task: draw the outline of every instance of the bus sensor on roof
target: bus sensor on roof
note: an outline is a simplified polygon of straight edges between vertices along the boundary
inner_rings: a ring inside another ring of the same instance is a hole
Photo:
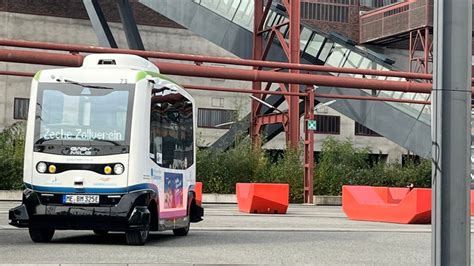
[[[98,65],[116,65],[116,61],[113,59],[101,59],[98,61]]]

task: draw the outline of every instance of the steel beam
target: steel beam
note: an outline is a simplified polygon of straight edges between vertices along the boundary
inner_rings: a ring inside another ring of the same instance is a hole
[[[314,120],[315,94],[313,86],[307,86],[306,91],[308,95],[304,100],[305,105],[304,116],[304,136],[305,134],[304,143],[304,190],[303,194],[304,198],[304,203],[313,204],[313,191],[314,161],[314,131],[308,128],[308,121]]]
[[[274,124],[284,124],[287,122],[288,118],[288,117],[287,113],[272,113],[270,114],[263,115],[261,116],[257,116],[256,123],[261,126],[265,125]]]
[[[138,28],[134,18],[131,6],[129,0],[117,0],[117,4],[123,27],[128,45],[129,48],[135,50],[145,50]]]
[[[290,0],[289,19],[289,63],[296,64],[300,64],[300,0]],[[300,135],[300,121],[299,102],[299,98],[294,96],[290,96],[290,100],[288,104],[289,116],[289,134],[290,148],[297,149],[299,145]],[[290,83],[289,88],[289,92],[299,92],[299,84]],[[299,74],[299,69],[290,69],[290,74]],[[307,203],[306,198],[304,203]],[[311,202],[312,200],[312,194],[311,196]]]
[[[264,49],[263,46],[263,36],[257,33],[260,31],[260,26],[263,25],[264,18],[263,16],[265,13],[263,9],[264,5],[263,0],[254,0],[254,22],[252,54],[252,58],[255,60],[265,59],[262,57]],[[254,147],[260,147],[260,125],[257,120],[259,115],[258,111],[261,104],[253,99],[251,102],[251,115],[250,134]],[[255,81],[252,84],[252,90],[258,91],[262,91],[262,86],[261,82]],[[257,98],[261,98],[261,94],[255,93],[251,95]],[[253,69],[256,70],[259,68],[254,65]]]
[[[106,19],[99,4],[97,0],[82,0],[85,7],[94,30],[98,39],[99,45],[106,47],[114,48],[118,48],[117,44],[110,29]]]
[[[434,42],[435,46],[434,63],[433,107],[432,116],[432,182],[433,188],[432,223],[432,265],[470,265],[471,250],[470,245],[470,147],[471,143],[470,136],[471,85],[472,50],[472,5],[471,1],[437,0],[434,6]]]

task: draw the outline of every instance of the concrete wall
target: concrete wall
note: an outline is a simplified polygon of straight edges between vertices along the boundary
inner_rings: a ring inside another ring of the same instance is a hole
[[[76,44],[98,45],[95,34],[88,20],[52,17],[14,13],[0,12],[0,38],[6,38]],[[146,49],[160,51],[219,56],[234,57],[233,55],[200,37],[185,29],[169,28],[139,25],[139,29]],[[30,78],[0,76],[0,129],[16,121],[13,118],[13,102],[15,97],[29,98]],[[389,154],[390,160],[398,160],[401,154],[405,152],[402,148],[382,137],[368,137],[354,136],[354,122],[346,117],[328,108],[328,114],[341,116],[341,135],[333,135],[338,139],[351,138],[358,147],[371,146],[374,153]],[[250,104],[249,95],[199,91],[190,91],[196,100],[198,107],[205,108],[217,108],[237,110],[241,117],[249,112]],[[251,83],[214,79],[203,79],[177,76],[172,78],[183,84],[195,84],[239,88],[250,88]],[[225,129],[209,129],[199,128],[198,133],[198,145],[204,145],[212,143],[220,136],[225,133]],[[0,63],[0,69],[34,72],[38,70],[51,67],[47,66],[25,65],[5,63]],[[120,23],[109,23],[119,47],[126,48],[126,41]],[[282,134],[274,140],[266,144],[267,148],[283,149],[285,145],[285,138]],[[315,137],[316,141],[315,150],[320,150],[322,141],[327,135],[317,134]],[[212,101],[223,102],[223,106],[213,106]]]

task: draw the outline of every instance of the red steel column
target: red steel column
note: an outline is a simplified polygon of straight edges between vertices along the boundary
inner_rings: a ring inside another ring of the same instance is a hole
[[[304,127],[305,138],[304,141],[304,203],[313,204],[313,187],[314,165],[314,132],[308,129],[308,120],[314,120],[314,99],[315,95],[313,87],[314,86],[308,85],[306,89],[307,94],[305,98],[305,104]]]
[[[409,49],[408,51],[409,55],[409,60],[408,58],[409,64],[409,72],[414,72],[412,71],[413,55],[413,31],[410,31],[409,34]]]
[[[289,21],[289,48],[290,52],[289,61],[291,63],[300,64],[300,0],[290,0]],[[288,134],[289,146],[290,148],[297,149],[298,147],[300,135],[300,126],[299,103],[299,97],[290,96],[290,100],[288,104],[289,116]],[[299,85],[295,84],[290,84],[289,89],[290,92],[299,92]],[[299,73],[299,70],[294,69],[289,71],[292,73]]]
[[[426,27],[424,29],[424,65],[425,63],[424,73],[426,74],[430,73],[429,69],[430,55],[430,50],[431,48],[429,34],[429,29],[430,28]]]
[[[263,35],[259,33],[261,29],[260,28],[261,21],[263,18],[263,9],[264,5],[263,0],[254,0],[254,16],[253,39],[253,43],[252,60],[260,60],[263,50]],[[251,102],[251,124],[250,131],[252,142],[255,147],[260,146],[259,140],[260,136],[260,126],[257,124],[258,108],[259,103],[253,99]],[[261,82],[252,82],[252,90],[261,90]],[[257,94],[255,93],[251,95],[255,97],[260,98],[262,94]],[[257,71],[258,67],[255,66],[252,68]]]

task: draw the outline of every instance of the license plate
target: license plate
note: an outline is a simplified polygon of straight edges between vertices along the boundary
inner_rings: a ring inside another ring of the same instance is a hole
[[[99,195],[63,195],[63,203],[72,204],[98,204],[99,202]]]

